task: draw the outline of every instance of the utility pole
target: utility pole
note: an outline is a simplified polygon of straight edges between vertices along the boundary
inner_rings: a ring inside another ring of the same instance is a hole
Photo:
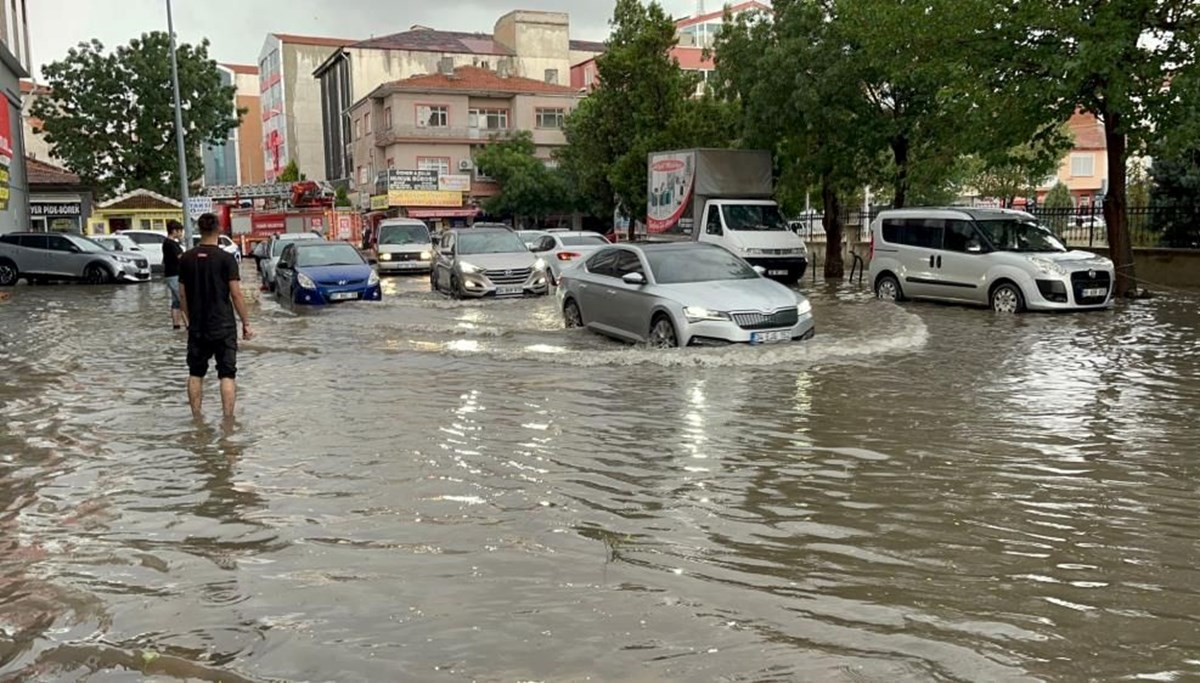
[[[193,234],[192,223],[188,207],[189,198],[185,140],[184,136],[175,34],[173,26],[172,7],[172,0],[166,0],[170,53],[174,98],[174,113],[177,145],[178,168],[180,188],[180,198],[182,209],[182,220],[184,227],[184,243],[186,249],[191,247]]]

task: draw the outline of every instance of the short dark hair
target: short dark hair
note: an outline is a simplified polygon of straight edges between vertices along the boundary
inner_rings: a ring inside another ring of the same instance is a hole
[[[169,220],[166,225],[167,231],[169,233],[181,232],[185,229],[179,221],[173,220]]]
[[[198,220],[198,224],[199,230],[202,235],[210,235],[219,231],[220,228],[217,216],[211,213],[204,213]]]

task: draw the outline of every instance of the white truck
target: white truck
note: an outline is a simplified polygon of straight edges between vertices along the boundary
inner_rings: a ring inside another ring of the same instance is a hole
[[[754,265],[764,269],[768,277],[793,285],[802,278],[808,266],[808,253],[805,243],[790,227],[773,198],[773,171],[770,153],[765,151],[717,149],[690,149],[649,154],[647,236],[651,240],[688,239],[719,244]]]

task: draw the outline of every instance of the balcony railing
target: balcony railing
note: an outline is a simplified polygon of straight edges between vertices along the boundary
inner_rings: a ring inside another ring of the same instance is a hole
[[[516,131],[509,129],[487,129],[449,126],[445,127],[423,127],[412,125],[394,127],[380,131],[375,134],[375,143],[377,147],[386,147],[399,140],[416,138],[424,140],[477,140],[483,142],[493,139],[504,140],[513,137]]]

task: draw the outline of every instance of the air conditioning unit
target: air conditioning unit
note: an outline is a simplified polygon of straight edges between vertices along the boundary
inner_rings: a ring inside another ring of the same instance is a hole
[[[468,159],[464,159],[459,161],[458,168],[461,171],[469,171],[473,169],[473,164],[472,160]]]

